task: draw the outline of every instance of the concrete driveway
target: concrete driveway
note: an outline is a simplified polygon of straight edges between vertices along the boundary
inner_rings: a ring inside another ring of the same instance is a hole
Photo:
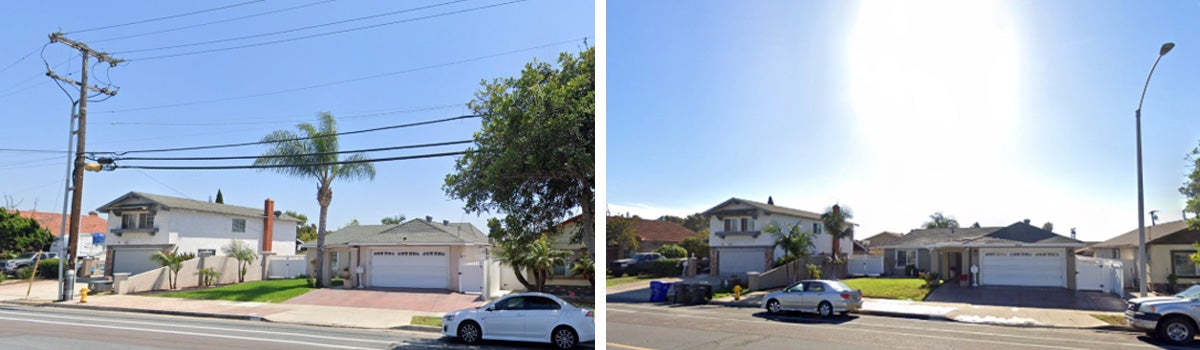
[[[927,296],[925,301],[959,303],[1000,306],[1064,309],[1091,311],[1123,312],[1126,305],[1123,299],[1113,294],[1094,291],[1073,291],[1065,288],[1045,287],[987,286],[973,287],[962,287],[956,284],[947,283],[939,287]]]
[[[377,289],[351,289],[325,288],[314,290],[284,302],[284,304],[295,304],[385,309],[443,313],[463,309],[477,307],[483,305],[484,301],[480,295],[456,293],[444,290],[400,289],[385,288]]]

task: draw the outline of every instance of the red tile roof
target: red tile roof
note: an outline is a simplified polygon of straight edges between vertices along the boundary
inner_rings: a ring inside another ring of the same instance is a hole
[[[669,221],[649,220],[638,218],[634,218],[635,222],[635,234],[640,241],[679,243],[686,238],[699,236],[698,233],[687,228]]]
[[[53,236],[59,236],[62,225],[62,215],[58,213],[42,212],[22,210],[18,212],[23,217],[31,218],[37,221],[40,226],[50,231]],[[107,232],[107,221],[102,217],[95,215],[81,215],[80,233],[102,233]]]

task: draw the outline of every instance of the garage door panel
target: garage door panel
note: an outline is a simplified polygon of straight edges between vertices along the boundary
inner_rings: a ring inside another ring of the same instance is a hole
[[[162,267],[157,263],[149,259],[151,256],[161,250],[155,249],[115,249],[113,258],[114,260],[113,273],[128,273],[135,275]]]
[[[764,252],[761,250],[721,250],[719,257],[719,272],[724,275],[733,274],[739,274],[754,271],[760,272],[765,270],[764,261]]]
[[[449,248],[413,248],[381,249],[371,250],[371,285],[377,287],[424,288],[449,289]]]
[[[1043,286],[1054,287],[1066,287],[1065,270],[1065,254],[1061,249],[1053,248],[1009,248],[1007,249],[981,249],[981,282],[985,285]]]

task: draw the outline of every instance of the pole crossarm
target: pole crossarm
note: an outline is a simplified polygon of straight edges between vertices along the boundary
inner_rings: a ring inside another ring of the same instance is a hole
[[[92,86],[87,86],[87,89],[111,96],[115,96],[119,90],[119,88],[111,90],[107,87],[102,88],[95,85],[90,85]],[[69,78],[63,77],[58,75],[52,71],[48,70],[46,75],[54,79],[58,80],[77,86],[81,86],[82,84]]]
[[[83,53],[95,57],[99,60],[108,63],[112,68],[126,60],[115,58],[105,52],[93,50],[85,44],[66,38],[63,33],[59,32],[49,34],[50,43],[60,42],[66,45],[81,51]]]

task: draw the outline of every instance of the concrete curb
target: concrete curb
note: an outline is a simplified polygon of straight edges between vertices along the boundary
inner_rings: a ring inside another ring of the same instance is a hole
[[[246,320],[263,321],[262,316],[218,314],[214,313],[191,312],[181,311],[144,309],[102,306],[88,306],[75,304],[53,303],[32,304],[30,303],[14,303],[10,301],[4,301],[4,303],[9,304],[44,307],[67,308],[71,309],[92,310],[112,311],[138,313],[194,317]]]
[[[435,333],[441,333],[441,328],[428,326],[410,325],[399,326],[390,328],[388,329],[398,330],[413,331]]]
[[[917,319],[938,321],[959,322],[943,315],[921,314],[895,312],[868,310],[860,309],[857,313],[877,316],[894,317],[898,318]]]

